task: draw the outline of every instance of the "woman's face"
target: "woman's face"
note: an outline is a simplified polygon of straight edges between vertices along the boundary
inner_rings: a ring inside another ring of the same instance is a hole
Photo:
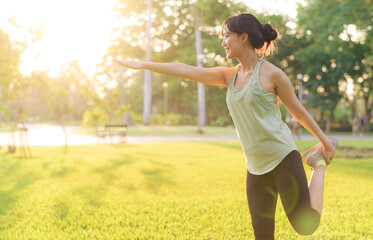
[[[237,57],[242,50],[242,44],[240,40],[240,36],[236,33],[228,31],[230,30],[226,27],[225,28],[223,31],[223,40],[221,46],[225,49],[226,53],[226,58],[230,59],[237,58]]]

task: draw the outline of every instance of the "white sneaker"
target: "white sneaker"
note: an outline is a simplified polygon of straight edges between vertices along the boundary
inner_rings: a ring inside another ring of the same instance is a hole
[[[315,168],[318,161],[324,159],[323,152],[323,146],[321,142],[308,149],[303,153],[302,157],[302,161],[306,164],[313,168]],[[338,140],[333,138],[329,138],[329,140],[334,147],[336,148],[338,145]]]

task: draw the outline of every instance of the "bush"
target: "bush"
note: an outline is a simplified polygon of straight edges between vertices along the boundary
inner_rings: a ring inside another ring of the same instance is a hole
[[[143,115],[141,114],[139,114],[135,112],[132,112],[130,113],[133,119],[136,123],[142,123],[142,121]]]
[[[343,122],[341,123],[336,123],[332,124],[331,129],[331,131],[342,132],[352,132],[352,128],[351,124]]]
[[[215,119],[215,120],[211,122],[211,126],[216,126],[223,127],[231,125],[233,125],[233,124],[232,120],[230,116],[219,116],[219,117]]]
[[[176,114],[171,112],[166,115],[166,116],[162,114],[151,115],[150,118],[150,123],[152,124],[159,125],[163,125],[167,123],[171,125],[194,125],[198,124],[197,117],[186,114]],[[143,119],[142,120],[142,116],[144,115],[133,112],[134,113],[131,113],[132,117],[136,123],[141,123]]]
[[[107,113],[101,108],[99,107],[95,107],[94,109],[90,110],[86,110],[83,115],[83,125],[84,127],[88,127],[92,126],[94,127],[98,127],[98,125],[107,123],[108,119],[109,118]]]
[[[171,125],[196,125],[197,123],[197,118],[193,116],[185,114],[176,114],[171,112],[167,114],[166,119]]]
[[[162,125],[165,123],[165,119],[166,119],[164,115],[158,114],[154,115],[152,115],[150,116],[150,120],[151,124]]]

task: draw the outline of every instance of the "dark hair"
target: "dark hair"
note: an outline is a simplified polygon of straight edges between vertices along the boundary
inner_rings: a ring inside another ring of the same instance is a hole
[[[222,30],[221,34],[223,35],[224,29],[226,27],[232,32],[234,32],[240,35],[243,33],[247,33],[250,41],[251,46],[263,57],[270,55],[273,51],[277,52],[277,48],[275,40],[277,38],[278,34],[277,30],[273,29],[269,23],[261,24],[255,16],[249,13],[238,13],[232,16],[231,16],[224,21],[222,25]],[[267,42],[266,46],[263,45]]]

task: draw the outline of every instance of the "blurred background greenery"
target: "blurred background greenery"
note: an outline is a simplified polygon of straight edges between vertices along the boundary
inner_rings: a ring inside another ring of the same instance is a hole
[[[239,11],[253,13],[263,22],[270,22],[280,33],[279,52],[267,59],[283,70],[290,78],[297,94],[302,83],[302,102],[325,131],[351,131],[355,116],[364,127],[364,131],[369,132],[372,126],[373,80],[373,4],[368,0],[307,0],[297,6],[297,17],[268,12],[258,12],[243,2],[222,0],[186,0],[182,1],[164,0],[153,0],[152,15],[152,61],[161,62],[181,62],[192,65],[196,64],[195,18],[200,18],[200,30],[202,34],[203,63],[205,67],[225,66],[232,67],[239,62],[225,59],[225,53],[221,45],[220,31],[222,22],[229,16]],[[38,27],[31,27],[17,24],[17,15],[8,20],[16,28],[27,30],[29,38],[23,41],[14,41],[6,31],[0,30],[0,127],[3,131],[13,129],[20,123],[51,123],[65,125],[99,126],[109,122],[125,122],[142,123],[144,73],[120,68],[112,64],[111,59],[115,58],[145,60],[146,44],[147,0],[117,0],[114,4],[114,10],[118,15],[118,23],[109,46],[96,68],[95,73],[90,75],[83,71],[77,59],[62,66],[58,75],[51,74],[46,70],[37,70],[23,73],[19,67],[24,61],[21,57],[29,46],[43,39],[45,32],[42,24]],[[198,125],[198,107],[197,84],[188,80],[152,73],[152,99],[150,124],[159,125]],[[205,86],[206,108],[206,126],[228,126],[232,124],[225,102],[225,87]],[[281,107],[285,121],[289,118],[285,108]],[[68,48],[68,45],[55,47]]]

